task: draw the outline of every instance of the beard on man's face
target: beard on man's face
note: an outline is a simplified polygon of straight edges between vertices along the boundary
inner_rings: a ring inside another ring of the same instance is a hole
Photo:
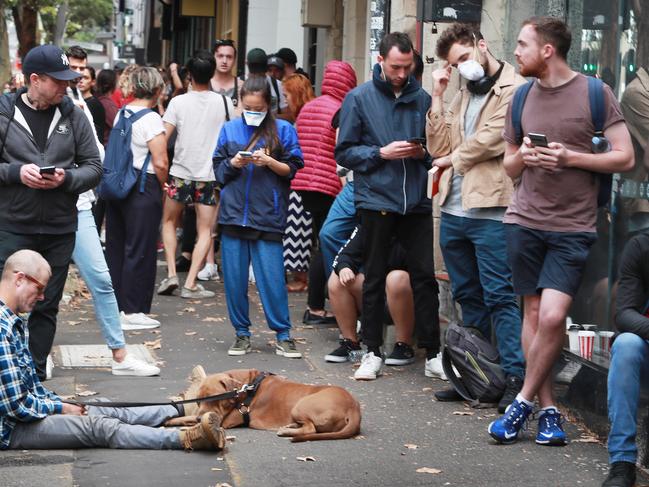
[[[535,60],[526,62],[522,65],[519,60],[520,72],[521,76],[528,77],[534,77],[539,78],[543,76],[547,69],[547,64],[540,55]]]

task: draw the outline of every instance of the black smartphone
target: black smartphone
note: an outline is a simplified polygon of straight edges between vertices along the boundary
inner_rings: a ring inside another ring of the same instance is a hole
[[[39,171],[41,175],[44,174],[50,174],[50,175],[55,173],[56,166],[43,166],[45,167],[40,167]]]
[[[252,152],[248,151],[238,151],[239,155],[243,158],[252,158],[253,154]]]
[[[423,137],[412,137],[414,138],[410,138],[406,141],[409,143],[417,143],[423,145],[427,144],[426,143],[426,139]]]
[[[543,147],[548,147],[548,143],[547,138],[544,134],[534,133],[528,133],[527,135],[530,139],[532,143],[534,146]]]

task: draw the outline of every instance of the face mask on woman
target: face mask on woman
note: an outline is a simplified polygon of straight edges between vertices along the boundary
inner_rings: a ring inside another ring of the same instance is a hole
[[[267,114],[267,111],[259,112],[255,111],[251,111],[245,110],[243,114],[246,124],[249,126],[257,127],[261,125]]]

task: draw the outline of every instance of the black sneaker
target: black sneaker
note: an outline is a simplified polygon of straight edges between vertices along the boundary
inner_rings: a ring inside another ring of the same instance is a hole
[[[634,463],[619,461],[621,462],[615,462],[611,464],[608,476],[602,485],[602,487],[633,487],[636,481],[636,468]]]
[[[413,348],[409,345],[405,343],[397,341],[390,355],[386,358],[385,363],[386,365],[395,366],[401,366],[410,364],[414,363],[415,359],[415,354]]]
[[[325,356],[325,361],[330,362],[338,363],[342,363],[346,362],[350,360],[350,352],[355,351],[360,351],[361,347],[358,342],[354,342],[348,339],[340,339],[340,345],[337,349]]]
[[[188,272],[191,265],[191,260],[186,258],[182,255],[180,255],[176,260],[176,271],[179,272]]]
[[[522,388],[523,384],[523,380],[519,377],[514,375],[508,375],[506,378],[505,390],[499,402],[498,407],[498,412],[502,414],[506,411],[507,407],[511,404],[520,392]]]

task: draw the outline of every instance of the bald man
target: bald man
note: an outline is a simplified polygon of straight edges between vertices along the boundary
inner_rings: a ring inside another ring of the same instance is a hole
[[[28,330],[19,314],[31,312],[37,302],[44,299],[44,292],[52,273],[49,264],[39,253],[29,250],[21,250],[14,253],[6,260],[0,282],[0,449],[67,449],[101,447],[135,449],[194,449],[221,450],[225,443],[225,433],[216,414],[211,413],[202,417],[201,423],[189,429],[155,428],[166,420],[184,413],[172,405],[135,408],[85,407],[64,402],[55,394],[44,387],[38,378],[28,346]]]

